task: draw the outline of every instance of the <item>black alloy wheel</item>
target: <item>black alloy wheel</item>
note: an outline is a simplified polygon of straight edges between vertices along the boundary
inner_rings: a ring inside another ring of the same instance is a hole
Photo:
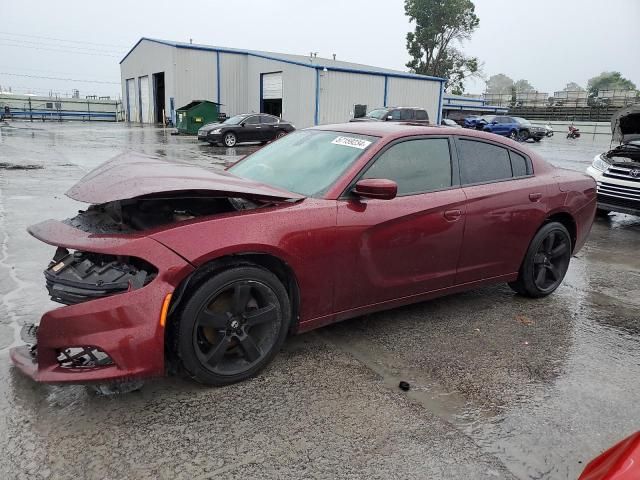
[[[270,362],[285,340],[290,320],[290,306],[286,291],[278,279],[272,273],[257,266],[242,266],[227,270],[216,275],[201,285],[187,302],[180,319],[178,348],[183,367],[195,380],[210,385],[223,385],[243,380],[254,375]]]
[[[523,295],[536,298],[548,295],[557,289],[564,278],[569,266],[572,250],[571,238],[566,228],[558,222],[550,222],[543,226],[536,234],[530,245],[520,269],[518,279],[514,282],[508,283],[513,290]]]
[[[286,136],[287,133],[284,131],[280,130],[276,135],[275,139],[279,139],[285,136]]]
[[[529,132],[526,130],[520,130],[518,134],[517,133],[517,138],[518,140],[523,142],[529,139],[530,137]]]

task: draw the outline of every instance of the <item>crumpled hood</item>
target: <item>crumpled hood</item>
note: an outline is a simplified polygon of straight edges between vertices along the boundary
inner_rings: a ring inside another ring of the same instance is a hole
[[[302,195],[239,177],[222,170],[210,170],[186,164],[168,162],[155,157],[132,152],[120,155],[104,163],[89,173],[65,193],[74,200],[92,204],[100,204],[148,195],[191,191],[229,197],[284,200],[289,199],[303,199]]]
[[[615,113],[611,119],[611,128],[613,137],[613,141],[621,143],[627,143],[631,141],[640,139],[640,104],[636,104],[622,109]]]

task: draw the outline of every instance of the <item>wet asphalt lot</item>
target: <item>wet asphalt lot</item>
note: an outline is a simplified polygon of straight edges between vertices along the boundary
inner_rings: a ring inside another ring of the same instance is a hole
[[[15,123],[0,129],[0,478],[187,478],[354,478],[575,479],[588,460],[640,426],[640,218],[616,214],[596,222],[587,246],[574,258],[564,284],[547,299],[531,300],[515,296],[507,286],[496,286],[351,320],[290,339],[274,363],[255,379],[225,388],[209,389],[176,377],[149,381],[139,393],[108,397],[99,396],[80,386],[37,386],[9,365],[7,348],[16,343],[20,324],[36,321],[44,310],[54,307],[46,295],[42,273],[54,250],[30,237],[24,227],[46,218],[65,218],[82,206],[62,195],[66,189],[92,168],[128,148],[214,169],[254,148],[222,149],[199,144],[194,138],[174,137],[161,129],[101,124]],[[558,135],[531,146],[556,165],[583,171],[596,153],[606,150],[609,139],[585,137],[572,141]],[[399,379],[412,383],[408,394],[397,389]]]

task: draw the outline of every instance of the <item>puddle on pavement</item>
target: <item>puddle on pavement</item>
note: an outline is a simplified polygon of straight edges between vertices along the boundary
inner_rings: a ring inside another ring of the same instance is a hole
[[[9,170],[31,170],[42,169],[45,167],[41,165],[31,164],[15,164],[4,162],[0,162],[0,169]]]

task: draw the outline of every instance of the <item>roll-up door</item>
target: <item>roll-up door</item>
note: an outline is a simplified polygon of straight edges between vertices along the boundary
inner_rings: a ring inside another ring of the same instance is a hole
[[[141,119],[142,123],[150,123],[151,114],[150,113],[150,106],[149,83],[149,76],[144,76],[139,78],[140,84],[140,97],[141,115]]]
[[[283,91],[282,72],[278,72],[276,73],[262,74],[262,98],[266,100],[273,99],[283,99]]]
[[[136,92],[135,79],[126,79],[127,103],[127,120],[133,122],[138,122],[138,102]]]

